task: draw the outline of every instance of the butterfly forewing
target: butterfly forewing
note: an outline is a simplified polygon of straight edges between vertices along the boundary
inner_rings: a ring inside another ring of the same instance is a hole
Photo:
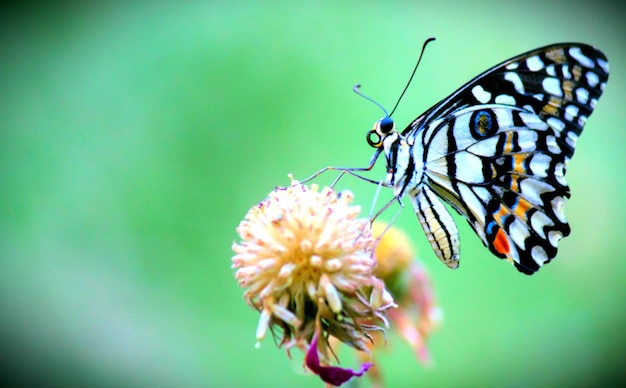
[[[486,246],[498,257],[508,259],[522,272],[532,274],[556,256],[558,240],[571,232],[562,209],[570,193],[565,178],[566,169],[584,125],[603,91],[608,78],[608,63],[606,57],[595,48],[582,44],[556,44],[531,51],[504,62],[481,74],[415,120],[402,134],[410,144],[422,144],[412,152],[424,172],[419,186],[408,190],[414,201],[416,211],[426,208],[439,209],[434,196],[427,196],[431,202],[428,206],[418,203],[425,198],[417,194],[426,186],[465,217]],[[444,239],[456,235],[456,230],[429,231],[430,225],[452,229],[451,221],[434,220],[421,214],[420,221],[429,237],[437,235]],[[442,240],[430,244],[450,244]],[[442,260],[441,250],[434,249]]]

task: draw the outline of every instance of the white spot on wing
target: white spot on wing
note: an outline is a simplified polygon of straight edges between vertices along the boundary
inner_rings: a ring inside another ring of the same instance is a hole
[[[529,152],[527,153],[534,152],[537,148],[537,143],[538,135],[536,131],[526,130],[521,130],[517,132],[519,137],[518,138],[518,143],[523,152]]]
[[[454,162],[457,167],[456,174],[456,178],[462,181],[470,183],[480,183],[484,182],[484,178],[482,168],[483,168],[482,159],[467,152],[458,152],[454,154]]]
[[[593,60],[586,56],[582,53],[579,47],[571,47],[568,53],[582,65],[588,68],[593,68],[594,64]]]
[[[571,146],[569,147],[575,148],[577,140],[578,140],[578,135],[577,135],[572,131],[571,131],[567,133],[567,137],[565,139],[566,143]]]
[[[516,105],[516,101],[514,97],[510,96],[511,95],[501,94],[503,95],[498,95],[495,99],[495,103],[499,104],[508,105]]]
[[[476,85],[472,90],[472,94],[475,96],[478,101],[482,103],[486,103],[490,101],[491,97],[491,93],[487,92],[481,85]]]
[[[541,197],[542,194],[548,192],[552,192],[556,189],[554,186],[548,183],[538,179],[531,178],[527,178],[522,180],[519,184],[520,190],[524,197],[529,201],[534,204],[542,206],[547,206],[544,201]]]
[[[582,104],[586,104],[589,98],[589,91],[584,88],[580,87],[576,89],[576,95],[577,101],[581,103]]]
[[[597,74],[591,71],[588,71],[586,74],[586,78],[589,85],[593,87],[595,87],[599,82],[599,78]]]
[[[528,104],[526,105],[524,105],[523,108],[527,111],[531,112],[536,113],[534,107]]]
[[[548,171],[552,158],[548,155],[539,153],[533,156],[529,163],[530,170],[532,171],[533,175],[537,177],[544,178],[548,176]]]
[[[571,79],[571,73],[569,69],[569,65],[565,64],[562,69],[563,77],[566,79]]]
[[[609,72],[609,63],[606,61],[602,59],[597,59],[597,62],[600,67],[604,70],[604,72],[608,74]]]
[[[564,186],[568,186],[567,185],[565,178],[565,164],[563,163],[558,163],[555,165],[554,172],[554,176],[555,176],[558,183]]]
[[[476,186],[477,187],[473,187],[473,190],[476,194],[483,202],[487,203],[491,199],[492,195],[490,191],[484,187]]]
[[[544,226],[553,226],[554,224],[552,220],[545,214],[540,211],[538,211],[532,214],[531,221],[531,225],[535,232],[542,238],[546,238],[546,235],[544,231]]]
[[[554,129],[557,133],[558,135],[565,127],[565,123],[558,119],[553,117],[549,117],[546,121],[550,127]]]
[[[533,71],[537,71],[543,68],[544,64],[541,60],[537,55],[536,55],[526,59],[526,63],[529,70]]]
[[[531,255],[534,261],[540,266],[542,266],[548,259],[548,257],[544,249],[540,246],[534,246],[531,250]]]
[[[548,235],[548,239],[551,245],[556,248],[558,246],[558,242],[563,236],[562,232],[558,231],[550,231]]]
[[[555,214],[559,220],[563,223],[567,223],[566,217],[565,217],[564,213],[565,199],[560,196],[556,196],[551,202],[551,204]]]
[[[560,154],[561,150],[557,143],[556,138],[557,137],[551,135],[546,137],[546,142],[548,149],[549,152],[553,154]]]
[[[545,91],[555,96],[560,97],[562,96],[562,92],[561,85],[559,79],[551,77],[545,77],[542,82],[542,85]]]
[[[569,105],[565,108],[564,117],[565,119],[569,121],[573,121],[577,116],[579,111],[578,107],[574,105]]]
[[[519,247],[524,248],[525,244],[525,240],[530,236],[530,232],[528,230],[526,226],[523,222],[516,218],[509,227],[509,234],[515,244]]]
[[[544,130],[548,129],[548,125],[543,121],[534,113],[520,112],[519,115],[522,120],[527,127],[531,129],[540,130]]]
[[[518,74],[513,72],[508,72],[504,74],[504,79],[512,83],[515,89],[518,93],[523,94],[525,91],[523,84]]]

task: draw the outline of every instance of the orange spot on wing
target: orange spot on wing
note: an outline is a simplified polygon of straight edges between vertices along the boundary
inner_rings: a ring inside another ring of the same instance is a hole
[[[494,165],[492,163],[491,168],[491,174],[492,174],[490,178],[490,179],[494,179],[498,176],[498,172]]]
[[[545,52],[546,57],[557,63],[565,63],[567,59],[565,55],[564,50],[561,48],[556,48],[558,49],[553,49]]]
[[[527,216],[526,218],[527,211],[533,207],[532,203],[520,197],[519,196],[517,202],[515,206],[512,210],[517,217],[523,220],[526,220]]]
[[[573,75],[574,81],[577,82],[579,81],[582,75],[582,69],[580,66],[576,65],[574,65],[571,71]]]
[[[509,154],[512,152],[513,148],[513,134],[512,132],[508,132],[507,134],[506,132],[506,138],[504,148],[504,154]]]
[[[520,191],[519,184],[519,175],[511,175],[511,182],[510,189],[513,191],[518,192]]]
[[[497,212],[493,213],[493,216],[499,225],[502,225],[503,223],[504,218],[509,214],[510,214],[509,209],[504,206],[501,204]]]
[[[565,80],[567,81],[563,81],[562,90],[563,88],[565,102],[566,101],[573,101],[573,96],[574,86],[575,88],[574,82],[573,82],[569,80]]]
[[[563,103],[563,100],[557,97],[553,96],[551,96],[548,102],[543,106],[541,114],[544,116],[558,116],[558,111],[561,107]]]
[[[497,213],[493,215],[496,217],[501,224],[502,220],[509,212],[507,208],[501,204]]]
[[[517,174],[526,174],[526,171],[524,167],[524,162],[526,158],[526,154],[516,154],[515,156],[514,154],[513,168],[513,172]]]
[[[498,229],[493,242],[492,244],[495,250],[499,253],[506,255],[510,252],[510,248],[508,240],[502,229]]]

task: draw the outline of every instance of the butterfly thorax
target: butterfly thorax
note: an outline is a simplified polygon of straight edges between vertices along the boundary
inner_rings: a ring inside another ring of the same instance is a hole
[[[409,192],[413,193],[419,190],[423,175],[423,164],[421,164],[422,157],[418,158],[413,155],[416,151],[413,142],[409,140],[403,135],[396,131],[394,121],[388,116],[375,123],[374,128],[368,133],[368,141],[373,148],[381,148],[386,158],[386,167],[387,173],[384,184],[394,189],[394,195],[399,198]],[[372,141],[372,135],[376,137],[377,141]]]

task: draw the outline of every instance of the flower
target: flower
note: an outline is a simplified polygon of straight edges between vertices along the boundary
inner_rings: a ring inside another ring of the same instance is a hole
[[[399,229],[390,227],[383,223],[375,222],[372,227],[373,235],[380,240],[376,247],[374,256],[378,262],[373,274],[383,280],[398,304],[398,308],[388,312],[391,323],[412,346],[419,360],[426,362],[431,361],[425,343],[442,318],[442,310],[436,303],[431,279],[423,264],[418,260],[414,250],[407,236]]]
[[[374,222],[372,228],[372,235],[378,239],[374,256],[378,262],[373,274],[384,281],[399,307],[389,311],[387,316],[392,330],[397,331],[412,347],[418,360],[426,364],[431,362],[430,356],[426,344],[430,336],[441,320],[442,313],[435,300],[432,283],[426,269],[417,258],[414,250],[408,238],[400,229],[389,226],[381,222]],[[383,386],[383,379],[380,370],[374,365],[368,374],[374,386]],[[372,361],[371,351],[379,348],[381,341],[377,341],[370,346],[370,353],[362,353],[358,356],[363,360]]]
[[[284,346],[288,352],[294,346],[307,354],[307,367],[322,377],[334,381],[331,375],[337,375],[339,369],[327,369],[330,359],[328,338],[333,337],[356,349],[367,352],[371,337],[370,332],[384,329],[374,323],[380,321],[386,324],[384,313],[395,305],[383,282],[373,275],[375,264],[372,254],[374,241],[368,220],[357,218],[361,207],[350,205],[354,196],[348,191],[338,193],[327,186],[320,191],[316,184],[309,188],[292,179],[292,184],[286,188],[277,188],[264,200],[249,210],[237,229],[242,242],[233,244],[232,266],[237,269],[235,276],[240,286],[245,289],[244,299],[261,314],[256,334],[257,347],[269,331],[280,338],[279,346]],[[351,371],[350,377],[361,374]]]

